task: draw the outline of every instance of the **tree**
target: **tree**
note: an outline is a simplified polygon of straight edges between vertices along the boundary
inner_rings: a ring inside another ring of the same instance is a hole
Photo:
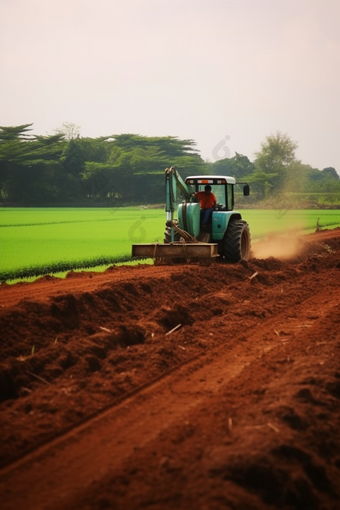
[[[339,175],[333,167],[327,167],[322,170],[322,174],[327,178],[338,180],[340,179]]]
[[[59,160],[62,149],[62,135],[55,135],[46,137],[29,135],[27,133],[33,124],[27,124],[22,126],[6,127],[0,128],[0,193],[2,198],[9,201],[29,203],[35,202],[39,203],[43,200],[48,200],[56,198],[57,187],[54,182],[56,168],[59,164]]]
[[[82,185],[83,173],[85,170],[85,160],[82,146],[79,139],[75,139],[71,138],[68,142],[60,158],[65,179],[71,189],[69,195],[75,198],[85,197],[90,194],[90,190],[86,186]]]
[[[67,140],[72,140],[80,137],[80,126],[73,123],[68,122],[64,122],[61,127],[57,128],[55,131],[56,134],[61,135]]]
[[[26,133],[30,131],[32,124],[25,124],[18,126],[0,127],[0,197],[3,198],[7,195],[5,189],[7,186],[5,184],[14,168],[22,161],[23,150],[22,141],[31,139],[31,136]]]
[[[225,158],[217,161],[213,163],[210,163],[209,167],[211,174],[216,175],[228,175],[236,178],[237,179],[241,179],[250,174],[254,171],[254,164],[245,156],[236,152],[234,157],[230,158]]]
[[[254,171],[253,173],[248,175],[245,179],[251,186],[253,191],[258,192],[260,200],[267,198],[274,185],[271,183],[277,178],[278,174],[274,172],[270,173],[261,171]]]
[[[177,167],[183,177],[193,173],[206,173],[207,166],[194,148],[195,143],[191,140],[181,140],[176,137],[148,137],[132,134],[122,134],[109,137],[106,142],[110,150],[110,154],[106,162],[100,164],[86,163],[85,177],[90,181],[96,178],[105,178],[108,184],[107,188],[109,196],[117,197],[124,202],[159,202],[164,200],[164,169],[172,165]]]
[[[86,137],[77,139],[81,145],[83,154],[85,161],[91,161],[99,163],[106,163],[109,159],[112,147],[112,142],[109,137],[90,138]]]
[[[254,162],[257,173],[259,171],[263,181],[262,173],[268,175],[268,179],[267,182],[269,187],[274,187],[278,190],[282,188],[287,176],[287,170],[291,164],[295,161],[295,151],[298,145],[290,139],[288,135],[278,132],[274,135],[269,135],[261,145],[261,150],[255,153],[256,158]],[[264,194],[266,195],[265,189],[263,189]]]
[[[18,126],[0,127],[0,143],[11,141],[24,140],[31,140],[33,135],[27,135],[27,132],[30,131],[33,124],[26,124]]]

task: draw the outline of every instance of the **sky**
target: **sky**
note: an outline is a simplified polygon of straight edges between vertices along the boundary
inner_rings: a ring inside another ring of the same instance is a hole
[[[240,153],[253,161],[266,137],[279,132],[287,134],[298,146],[296,157],[304,163],[320,169],[331,166],[340,172],[340,0],[0,0],[0,126],[12,126],[33,123],[33,134],[51,135],[66,122],[79,126],[81,137],[97,137],[125,133],[132,133],[148,136],[174,136],[195,141],[197,150],[205,160],[214,161]]]

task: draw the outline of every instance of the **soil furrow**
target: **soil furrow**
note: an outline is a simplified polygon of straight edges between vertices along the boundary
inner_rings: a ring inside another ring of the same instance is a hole
[[[108,508],[136,510],[141,508],[166,509],[286,509],[335,510],[339,508],[340,434],[340,359],[339,354],[340,230],[312,234],[293,243],[300,249],[289,259],[263,258],[232,266],[213,264],[209,267],[194,266],[114,268],[103,274],[72,273],[63,281],[45,277],[32,284],[0,285],[0,415],[2,436],[0,446],[0,501],[3,509],[97,509]]]

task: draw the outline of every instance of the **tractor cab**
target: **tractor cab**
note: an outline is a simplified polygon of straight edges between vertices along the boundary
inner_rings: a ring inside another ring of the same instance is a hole
[[[243,189],[244,196],[249,196],[249,186],[244,183],[236,183],[236,181],[233,177],[225,176],[189,176],[186,180],[187,186],[191,189],[192,193],[200,192],[205,190],[205,186],[210,185],[211,191],[215,196],[217,201],[217,210],[232,211],[234,207],[234,188],[236,184],[244,184]]]
[[[203,192],[208,184],[211,188],[211,192],[215,195],[217,203],[217,209],[222,210],[232,210],[234,205],[234,191],[235,179],[231,177],[216,177],[212,176],[208,178],[205,176],[199,176],[195,177],[189,177],[186,179],[186,183],[191,189],[193,193]]]
[[[236,184],[243,184],[243,192],[245,196],[249,195],[249,186],[245,183],[236,183],[235,178],[228,176],[205,176],[199,175],[186,177],[185,183],[192,197],[196,192],[203,191],[208,184],[211,188],[211,192],[215,195],[217,203],[215,210],[210,214],[208,225],[202,228],[200,204],[196,202],[187,200],[178,205],[178,224],[180,228],[186,231],[199,240],[207,242],[217,242],[222,245],[230,220],[241,220],[241,214],[234,210],[234,190]],[[210,235],[206,236],[207,229]]]

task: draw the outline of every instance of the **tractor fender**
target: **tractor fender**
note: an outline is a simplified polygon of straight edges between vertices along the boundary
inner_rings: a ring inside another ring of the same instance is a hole
[[[212,214],[212,241],[221,241],[223,240],[228,227],[230,221],[239,220],[243,219],[240,213],[236,211],[214,211]]]

